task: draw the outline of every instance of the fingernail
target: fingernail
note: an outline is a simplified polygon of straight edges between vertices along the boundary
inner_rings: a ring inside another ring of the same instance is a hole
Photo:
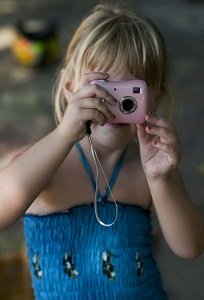
[[[157,138],[153,141],[153,145],[155,145],[159,142],[159,138]]]
[[[117,100],[113,98],[112,100],[111,98],[111,104],[113,105],[117,104],[118,101]]]
[[[154,116],[153,112],[151,110],[149,113],[148,111],[147,118],[150,118]]]

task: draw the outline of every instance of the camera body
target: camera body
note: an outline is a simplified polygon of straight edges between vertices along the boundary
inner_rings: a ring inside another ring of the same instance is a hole
[[[145,121],[145,116],[148,111],[148,88],[146,82],[142,80],[113,81],[105,80],[93,80],[90,84],[97,84],[105,89],[119,102],[115,105],[110,105],[106,103],[111,111],[115,115],[115,119],[114,119],[109,123],[113,123],[140,124]]]

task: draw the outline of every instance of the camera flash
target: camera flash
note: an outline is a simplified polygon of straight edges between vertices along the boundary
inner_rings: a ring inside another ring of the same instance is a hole
[[[140,87],[133,87],[133,93],[136,94],[140,93]]]

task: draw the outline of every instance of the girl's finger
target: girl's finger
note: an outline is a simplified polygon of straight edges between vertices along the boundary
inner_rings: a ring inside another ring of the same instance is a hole
[[[164,118],[160,117],[158,117],[155,115],[146,115],[145,120],[149,123],[155,126],[160,127],[166,128],[172,131],[175,131],[175,128],[173,124]]]
[[[80,103],[80,107],[83,108],[89,109],[93,109],[97,110],[103,114],[104,114],[107,119],[110,120],[114,119],[115,116],[114,115],[110,110],[106,104],[101,100],[98,98],[85,98],[87,99],[82,99]]]
[[[147,134],[147,132],[145,130],[145,125],[143,124],[138,124],[136,125],[137,129],[137,132],[139,143],[145,145],[149,143],[151,139],[150,138],[149,134]]]
[[[90,84],[88,85],[87,85],[81,89],[77,91],[74,95],[74,99],[75,98],[77,97],[82,99],[89,98],[97,98],[103,100],[103,101],[108,103],[111,105],[115,105],[116,103],[116,101],[111,94],[102,87],[96,84]]]
[[[180,152],[178,147],[175,146],[175,145],[163,143],[157,138],[155,139],[154,139],[152,143],[154,147],[155,147],[167,153],[168,154],[173,155],[171,154],[176,154]]]
[[[100,86],[96,84],[91,84],[91,88],[93,92],[94,94],[95,92],[95,97],[96,97],[102,100],[102,102],[106,102],[111,105],[115,105],[117,102],[114,98],[107,90]]]
[[[102,80],[107,80],[109,78],[109,74],[108,74],[101,72],[88,72],[90,73],[85,73],[82,77],[81,82],[80,80],[80,85],[81,87],[86,85],[90,83],[91,81],[95,80],[104,79]]]
[[[84,125],[87,121],[91,120],[96,123],[102,126],[106,123],[107,120],[105,115],[104,114],[100,112],[95,109],[90,109],[92,108],[88,109],[89,108],[85,109],[84,109],[79,112],[81,115],[82,122],[84,122]]]
[[[160,137],[160,138],[165,140],[166,143],[174,143],[177,139],[177,137],[176,133],[166,128],[156,127],[145,126],[147,127],[145,129],[148,134],[153,135]]]
[[[176,145],[170,145],[163,143],[157,139],[152,142],[152,143],[154,147],[161,151],[165,152],[168,156],[168,161],[172,163],[173,162],[174,162],[176,166],[181,160],[181,149],[177,147],[174,146]]]

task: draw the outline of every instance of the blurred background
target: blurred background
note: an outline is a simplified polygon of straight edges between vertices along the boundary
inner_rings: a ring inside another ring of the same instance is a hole
[[[66,51],[66,45],[80,20],[99,1],[91,0],[82,1],[74,0],[37,0],[33,1],[21,0],[0,0],[0,166],[2,167],[7,164],[15,151],[22,146],[39,139],[51,130],[55,125],[53,119],[51,98],[53,86],[60,68],[61,61]],[[181,165],[181,170],[188,190],[198,208],[204,213],[204,135],[203,131],[204,123],[204,86],[203,82],[204,74],[204,1],[176,0],[139,0],[132,2],[139,10],[154,20],[164,36],[168,50],[170,70],[170,76],[177,105],[176,123],[181,139],[183,150],[183,159]],[[155,254],[163,276],[164,283],[170,299],[175,300],[204,300],[204,255],[195,260],[186,260],[176,257],[168,248],[160,233],[155,220],[156,234]],[[0,234],[0,299],[9,300],[29,300],[33,299],[27,267],[23,233],[22,220],[18,221],[15,225]],[[43,29],[40,35],[32,35],[33,28]],[[24,22],[32,19],[39,19],[43,22]]]

